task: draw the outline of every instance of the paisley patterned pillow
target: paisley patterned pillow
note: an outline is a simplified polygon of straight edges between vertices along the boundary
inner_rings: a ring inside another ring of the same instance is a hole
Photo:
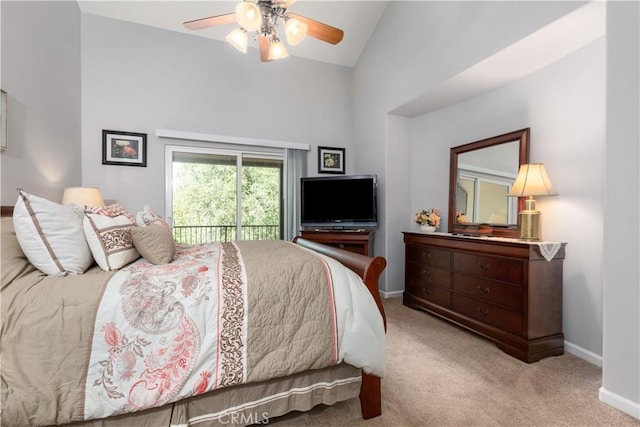
[[[139,254],[134,245],[130,229],[136,225],[125,215],[118,215],[113,217],[85,211],[85,216],[83,220],[83,228],[86,239],[96,262],[103,270],[108,271],[115,270],[120,268],[139,258]]]

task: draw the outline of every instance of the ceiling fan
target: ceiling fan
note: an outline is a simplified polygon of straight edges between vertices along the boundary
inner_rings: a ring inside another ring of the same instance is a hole
[[[266,62],[273,60],[287,57],[288,54],[278,35],[278,25],[283,22],[288,44],[293,45],[298,44],[307,35],[331,44],[338,44],[343,38],[344,33],[342,30],[312,19],[296,14],[287,12],[287,8],[297,0],[243,0],[236,8],[234,13],[213,16],[184,22],[186,29],[195,30],[237,22],[240,26],[225,37],[229,43],[241,52],[246,53],[249,33],[255,33],[254,40],[258,39],[261,61]]]

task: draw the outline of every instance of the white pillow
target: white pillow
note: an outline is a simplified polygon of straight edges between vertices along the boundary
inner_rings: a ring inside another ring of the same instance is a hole
[[[19,196],[14,208],[13,219],[16,236],[24,253],[34,266],[47,275],[63,276],[69,274],[82,274],[93,262],[92,256],[83,231],[83,214],[80,210],[53,202],[30,194],[19,188]]]
[[[130,228],[136,225],[124,215],[120,215],[113,217],[87,212],[85,212],[83,223],[84,233],[92,254],[96,262],[103,270],[108,271],[119,269],[140,257],[133,243]]]
[[[147,226],[153,224],[157,224],[161,226],[169,235],[173,237],[173,233],[169,224],[159,215],[155,211],[151,210],[145,210],[137,213],[135,221],[137,225],[142,227]]]

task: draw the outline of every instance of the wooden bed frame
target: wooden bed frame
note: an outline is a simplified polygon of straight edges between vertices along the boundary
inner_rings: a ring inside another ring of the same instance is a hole
[[[370,257],[300,238],[296,237],[293,241],[298,244],[336,259],[362,277],[364,282],[375,301],[382,316],[386,331],[386,318],[378,289],[378,281],[380,276],[386,265],[386,260],[381,257]],[[362,371],[362,382],[360,394],[361,412],[364,419],[372,418],[381,415],[381,382],[379,377],[367,374]]]
[[[300,237],[294,237],[293,242],[307,248],[333,258],[345,265],[361,277],[373,297],[382,316],[386,331],[386,317],[378,289],[379,277],[386,267],[386,260],[381,257],[371,257],[351,252],[304,239]],[[362,372],[362,380],[359,398],[361,406],[361,412],[363,419],[369,419],[381,415],[381,378]],[[0,206],[0,217],[13,217],[13,206]]]

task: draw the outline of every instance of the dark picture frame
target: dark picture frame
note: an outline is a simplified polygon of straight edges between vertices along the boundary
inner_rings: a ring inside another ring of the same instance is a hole
[[[7,123],[8,125],[7,116],[7,92],[0,89],[0,151],[3,151],[7,149]]]
[[[327,147],[318,147],[318,173],[345,174],[345,148]]]
[[[102,130],[102,164],[147,167],[147,134],[143,133],[126,132],[109,130]]]

